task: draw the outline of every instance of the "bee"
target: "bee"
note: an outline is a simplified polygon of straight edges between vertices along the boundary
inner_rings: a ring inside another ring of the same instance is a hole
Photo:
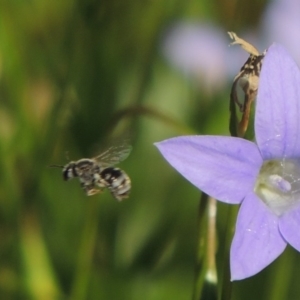
[[[91,196],[100,193],[103,189],[107,188],[111,193],[114,198],[120,201],[128,197],[131,187],[131,182],[130,178],[125,171],[115,167],[114,166],[128,157],[131,151],[132,147],[127,144],[117,146],[112,146],[94,158],[83,158],[76,161],[72,161],[64,166],[56,165],[51,165],[50,167],[62,168],[63,179],[66,181],[78,176],[82,188],[86,192],[87,196]]]

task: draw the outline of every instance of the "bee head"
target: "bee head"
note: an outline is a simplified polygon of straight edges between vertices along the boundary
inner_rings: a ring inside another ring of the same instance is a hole
[[[62,170],[63,175],[63,179],[66,181],[69,180],[74,177],[78,176],[75,169],[76,165],[76,163],[74,162],[70,162],[70,163],[63,167],[63,172]]]

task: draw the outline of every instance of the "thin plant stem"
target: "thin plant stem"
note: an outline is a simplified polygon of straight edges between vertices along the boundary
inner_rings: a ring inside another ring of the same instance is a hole
[[[175,129],[178,133],[183,134],[193,134],[195,133],[192,129],[163,113],[156,110],[156,109],[142,105],[134,105],[118,111],[114,116],[109,126],[109,128],[115,128],[120,121],[126,118],[128,118],[138,116],[144,116],[155,119],[157,121],[159,121],[169,127]]]
[[[98,202],[99,198],[95,197],[90,197],[88,203],[88,207],[86,216],[86,220],[80,241],[79,251],[76,271],[71,292],[71,300],[78,300],[87,299],[87,293],[91,269],[93,255],[97,233],[97,229],[98,223],[97,219],[98,213]]]
[[[198,246],[195,271],[195,279],[193,295],[193,300],[213,300],[217,299],[217,276],[215,259],[216,249],[216,200],[207,196],[204,192],[200,200],[198,215]]]
[[[229,206],[228,208],[226,232],[225,237],[224,250],[223,267],[223,271],[221,275],[220,282],[221,292],[219,298],[221,300],[229,300],[231,299],[232,289],[232,283],[230,279],[230,248],[234,232],[236,219],[238,208],[237,206]]]
[[[207,261],[208,265],[207,269],[206,280],[216,286],[217,282],[216,260],[216,256],[215,258],[216,252],[216,220],[217,206],[216,199],[209,197],[208,202],[208,222],[207,243]]]
[[[207,206],[208,195],[202,192],[199,203],[198,216],[197,224],[198,222],[198,234],[197,239],[198,243],[197,248],[197,252],[195,266],[195,279],[194,286],[193,295],[192,299],[195,300],[200,299],[201,291],[202,293],[204,278],[203,274],[204,275],[202,270],[204,269],[204,255],[205,251],[204,246],[205,243],[204,236],[206,232],[205,213]]]

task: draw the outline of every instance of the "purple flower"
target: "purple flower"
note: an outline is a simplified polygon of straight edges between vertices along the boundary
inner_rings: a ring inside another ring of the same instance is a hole
[[[265,56],[261,73],[256,106],[255,125],[256,143],[239,138],[220,136],[186,136],[169,139],[156,144],[167,161],[188,180],[204,192],[220,201],[232,204],[241,204],[236,225],[236,229],[231,248],[230,260],[232,280],[244,279],[259,272],[276,259],[284,250],[288,243],[300,252],[300,71],[295,63],[282,46],[272,45]]]
[[[208,91],[214,91],[224,87],[226,80],[226,75],[227,69],[226,60],[228,49],[228,39],[225,32],[221,32],[221,30],[213,25],[203,23],[181,22],[172,26],[163,37],[162,50],[166,58],[175,66],[189,76],[197,78],[197,82]]]

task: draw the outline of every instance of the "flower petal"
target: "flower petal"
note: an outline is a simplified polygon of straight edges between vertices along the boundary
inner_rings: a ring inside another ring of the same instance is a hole
[[[293,247],[297,250],[300,251],[300,208],[297,208],[283,215],[282,216],[279,221],[279,228],[282,235],[287,242]]]
[[[256,140],[264,159],[270,159],[282,157],[295,157],[300,155],[300,72],[296,64],[284,48],[278,45],[272,45],[269,49],[264,59],[259,83],[255,121]]]
[[[189,181],[204,192],[221,201],[229,203],[240,203],[247,193],[254,187],[254,183],[260,167],[262,163],[262,159],[257,146],[253,143],[242,139],[229,137],[217,136],[187,136],[169,139],[156,144],[157,147],[168,162]]]
[[[230,256],[231,274],[231,280],[240,280],[254,275],[262,270],[277,258],[284,250],[286,246],[286,243],[279,231],[278,224],[279,221],[277,216],[270,211],[254,193],[250,193],[244,200],[239,211],[236,227],[236,231],[232,243]]]

